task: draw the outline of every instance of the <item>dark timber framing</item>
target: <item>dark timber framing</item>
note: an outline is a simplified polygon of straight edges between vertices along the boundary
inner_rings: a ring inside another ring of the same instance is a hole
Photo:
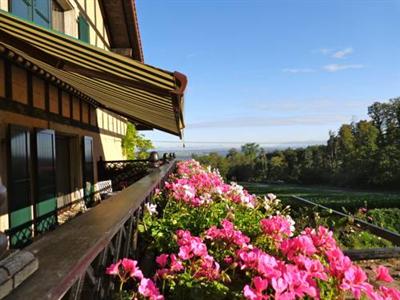
[[[35,107],[33,101],[33,86],[32,81],[33,77],[41,74],[34,74],[28,70],[26,76],[28,77],[26,82],[27,86],[28,104],[24,104],[13,100],[12,73],[12,69],[13,63],[6,59],[4,61],[5,97],[0,97],[0,109],[11,112],[24,115],[43,120],[55,122],[60,124],[72,126],[95,133],[99,133],[121,138],[125,136],[120,133],[100,128],[92,124],[93,120],[91,120],[91,111],[95,109],[96,106],[77,95],[73,94],[71,90],[60,84],[58,86],[58,113],[50,112],[49,105],[50,107],[50,85],[54,83],[49,82],[47,77],[43,74],[37,77],[44,80],[45,96],[45,110]],[[63,92],[68,94],[69,107],[70,109],[68,118],[63,116],[63,100],[62,96]],[[74,96],[79,100],[79,113],[80,119],[76,121],[73,117],[73,100]],[[87,102],[88,112],[88,122],[83,122],[83,102]],[[118,116],[111,112],[110,112],[116,120],[125,121],[122,117]]]

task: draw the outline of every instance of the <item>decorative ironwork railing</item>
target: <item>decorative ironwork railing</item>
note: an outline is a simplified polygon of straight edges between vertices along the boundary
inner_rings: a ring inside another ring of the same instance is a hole
[[[123,189],[147,174],[148,174],[149,170],[153,163],[148,160],[129,160],[111,161],[107,161],[100,160],[98,163],[98,181],[108,180],[112,180],[112,187],[114,191]]]
[[[84,210],[99,203],[96,199],[101,199],[103,194],[107,194],[110,191],[119,191],[131,185],[151,172],[152,168],[159,166],[175,157],[172,153],[164,155],[163,159],[159,160],[156,152],[152,152],[156,155],[150,156],[150,159],[136,160],[104,161],[102,160],[98,161],[98,183],[89,186],[89,188],[81,189],[79,198],[68,202],[62,205],[58,205],[55,209],[47,213],[34,218],[17,226],[15,226],[5,231],[10,241],[10,248],[15,249],[23,248],[32,243],[38,237],[43,234],[53,230],[64,222],[59,222],[60,214],[66,212],[74,206],[79,205],[84,206]]]
[[[40,235],[46,232],[53,230],[59,226],[58,218],[59,214],[69,210],[73,206],[81,204],[86,204],[87,199],[92,199],[96,197],[101,198],[103,193],[111,190],[111,182],[106,182],[101,188],[94,191],[84,196],[82,191],[81,197],[75,200],[68,202],[61,206],[57,206],[54,210],[23,223],[19,225],[6,230],[5,233],[9,238],[11,242],[10,248],[17,249],[23,248],[30,244]]]
[[[152,196],[156,188],[162,188],[165,181],[175,168],[175,160],[164,163],[161,167],[153,169],[149,174],[79,217],[74,219],[46,235],[25,249],[32,252],[39,259],[39,269],[5,299],[111,299],[114,286],[113,280],[105,274],[105,267],[123,257],[138,258],[138,237],[137,226],[142,217],[145,204]]]

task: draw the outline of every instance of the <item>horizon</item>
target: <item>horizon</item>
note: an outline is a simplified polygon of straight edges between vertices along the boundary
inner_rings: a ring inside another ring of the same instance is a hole
[[[185,73],[190,80],[185,100],[185,115],[186,127],[183,140],[158,131],[142,132],[157,147],[182,147],[183,143],[188,147],[209,147],[216,144],[236,146],[249,142],[277,144],[306,143],[310,141],[326,141],[330,130],[337,131],[341,124],[367,119],[367,107],[377,101],[383,101],[400,96],[398,85],[400,78],[400,43],[398,37],[400,1],[363,1],[353,0],[323,1],[305,0],[295,1],[211,1],[143,0],[137,2],[141,35],[146,63]]]

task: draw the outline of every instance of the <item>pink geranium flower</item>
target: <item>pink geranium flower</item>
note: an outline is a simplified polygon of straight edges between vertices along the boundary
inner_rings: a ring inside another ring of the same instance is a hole
[[[266,289],[268,286],[268,280],[262,279],[261,277],[257,276],[255,277],[254,277],[252,281],[254,288],[252,288],[248,285],[245,286],[243,290],[243,295],[244,295],[246,299],[253,300],[262,300],[271,298],[267,295],[263,295],[263,293]]]
[[[400,292],[397,290],[393,288],[389,288],[384,286],[380,286],[382,287],[379,287],[379,291],[382,295],[382,298],[380,299],[389,300],[400,300]]]
[[[166,265],[167,264],[169,255],[167,254],[163,254],[159,255],[156,259],[157,264],[158,263],[160,267],[164,268]]]
[[[119,267],[121,263],[121,261],[116,262],[118,263],[112,264],[108,267],[107,266],[106,273],[106,274],[111,275],[118,275],[119,273]]]
[[[138,267],[136,262],[138,261],[125,258],[121,259],[123,260],[120,260],[114,264],[111,264],[106,270],[106,274],[111,275],[118,275],[122,278],[120,279],[126,281],[129,277],[133,278],[142,279],[143,275],[141,271]]]
[[[124,270],[129,276],[133,278],[142,279],[143,277],[143,275],[141,271],[137,266],[137,262],[138,261],[125,258],[123,260],[122,258],[121,264]]]
[[[249,242],[250,242],[250,238],[248,237],[240,231],[235,229],[233,223],[226,219],[221,221],[222,229],[217,228],[216,226],[212,226],[211,228],[206,231],[206,238],[212,240],[219,239],[224,241],[229,244],[238,246],[239,247],[247,247]]]
[[[389,282],[389,283],[393,281],[393,278],[390,276],[389,271],[386,267],[382,266],[378,266],[378,267],[375,272],[376,272],[376,280],[380,281]]]
[[[373,290],[372,286],[367,282],[367,277],[364,271],[358,266],[353,265],[347,269],[344,273],[344,277],[340,288],[344,290],[350,290],[356,299],[360,299],[362,294],[363,293],[370,294]]]
[[[272,237],[278,244],[286,238],[292,235],[292,225],[288,218],[278,215],[280,216],[272,216],[267,219],[264,219],[260,221],[261,227],[264,233]]]
[[[145,297],[147,297],[151,300],[163,300],[164,298],[164,296],[160,294],[160,293],[158,289],[155,285],[153,281],[149,279],[145,278],[143,278],[140,283],[138,290],[141,295]]]
[[[302,254],[307,256],[311,256],[317,252],[317,250],[314,245],[312,240],[309,236],[305,235],[301,235],[291,239],[287,239],[282,242],[280,246],[280,250],[291,260],[295,258],[295,256]]]

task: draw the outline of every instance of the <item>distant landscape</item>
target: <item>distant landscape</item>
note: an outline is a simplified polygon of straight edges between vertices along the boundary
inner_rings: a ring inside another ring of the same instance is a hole
[[[316,185],[325,185],[352,188],[400,190],[400,97],[386,102],[376,102],[367,108],[370,119],[348,124],[342,124],[338,130],[329,132],[329,139],[322,145],[313,145],[299,148],[291,147],[283,149],[266,149],[255,143],[244,144],[240,149],[232,148],[228,152],[219,150],[211,152],[189,153],[196,159],[202,163],[219,169],[222,176],[229,180],[249,182],[280,182],[296,184]]]

